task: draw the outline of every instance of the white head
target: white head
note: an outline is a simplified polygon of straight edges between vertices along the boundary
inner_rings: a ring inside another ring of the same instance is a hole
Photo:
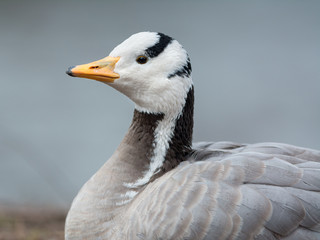
[[[113,49],[108,57],[92,63],[69,68],[67,73],[73,76],[85,77],[90,78],[104,82],[126,95],[135,102],[137,110],[156,113],[173,114],[175,115],[180,112],[183,107],[188,92],[192,85],[191,72],[191,65],[186,51],[177,41],[163,34],[154,32],[142,32],[133,35]]]

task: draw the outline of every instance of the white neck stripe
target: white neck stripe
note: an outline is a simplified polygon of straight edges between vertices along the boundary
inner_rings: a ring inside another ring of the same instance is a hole
[[[166,116],[161,120],[155,130],[154,135],[154,147],[153,156],[150,161],[149,169],[144,174],[144,176],[133,183],[124,183],[124,186],[131,188],[135,188],[140,187],[149,182],[152,176],[158,172],[163,164],[164,160],[165,160],[165,156],[169,147],[169,143],[173,135],[174,130],[177,117],[173,118]]]

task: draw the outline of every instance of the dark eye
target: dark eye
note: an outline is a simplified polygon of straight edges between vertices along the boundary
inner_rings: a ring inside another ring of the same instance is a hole
[[[136,60],[139,64],[145,64],[148,60],[149,59],[145,56],[141,56],[143,55],[139,56],[138,56]]]

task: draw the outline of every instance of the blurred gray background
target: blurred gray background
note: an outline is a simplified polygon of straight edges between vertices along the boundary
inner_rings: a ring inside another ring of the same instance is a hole
[[[83,79],[71,78],[64,73],[68,66],[85,63],[105,57],[115,46],[134,33],[147,30],[163,32],[175,38],[184,45],[191,57],[196,94],[194,141],[216,141],[225,140],[250,143],[266,141],[284,142],[305,147],[320,149],[320,1],[271,0],[259,1],[146,1],[27,1],[1,0],[0,5],[0,198],[0,204],[18,204],[67,208],[79,189],[111,155],[123,137],[130,123],[134,105],[118,92],[99,82]]]

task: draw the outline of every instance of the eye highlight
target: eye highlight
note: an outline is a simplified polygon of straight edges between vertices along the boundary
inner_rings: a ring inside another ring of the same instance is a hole
[[[148,57],[141,55],[136,58],[136,62],[140,64],[144,64],[148,61]]]

